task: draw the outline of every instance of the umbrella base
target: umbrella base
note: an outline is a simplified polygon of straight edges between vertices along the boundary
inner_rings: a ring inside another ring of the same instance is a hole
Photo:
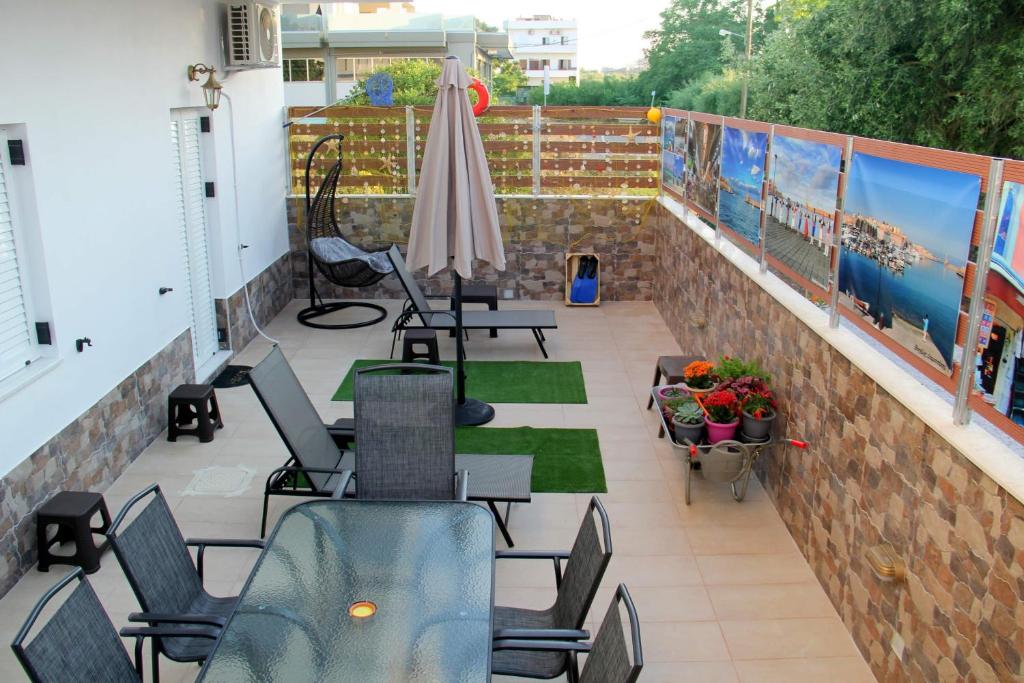
[[[477,399],[467,398],[464,404],[456,404],[455,409],[455,424],[458,426],[475,426],[485,424],[493,420],[495,413],[494,407]]]

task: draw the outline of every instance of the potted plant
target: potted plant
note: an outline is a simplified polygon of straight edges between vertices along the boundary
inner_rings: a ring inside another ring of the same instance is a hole
[[[716,387],[720,390],[728,390],[733,392],[736,396],[738,401],[742,404],[749,395],[761,393],[769,391],[769,386],[765,378],[753,375],[745,375],[734,378],[730,378],[723,381]]]
[[[770,433],[772,423],[776,416],[776,403],[773,392],[765,387],[759,391],[751,393],[741,400],[742,412],[742,432],[744,436],[753,441],[759,441],[767,439]]]
[[[687,399],[677,407],[672,417],[673,430],[678,444],[687,441],[694,444],[699,444],[702,438],[705,422],[704,414],[699,404],[694,399]]]
[[[714,366],[711,362],[697,360],[691,363],[684,368],[684,384],[691,394],[696,395],[701,395],[709,392],[714,389],[717,378]]]
[[[668,385],[660,388],[657,392],[659,399],[663,402],[668,400],[684,398],[689,396],[687,389],[681,385]]]
[[[716,390],[703,399],[704,408],[707,412],[706,424],[708,432],[708,441],[713,444],[720,441],[734,438],[739,421],[739,405],[735,394],[728,390]]]
[[[718,364],[715,369],[717,375],[721,381],[725,382],[744,377],[750,377],[762,380],[766,382],[770,380],[770,375],[762,369],[756,361],[745,361],[736,357],[722,356]]]

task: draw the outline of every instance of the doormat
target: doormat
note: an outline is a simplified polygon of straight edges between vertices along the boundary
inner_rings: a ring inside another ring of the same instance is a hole
[[[249,375],[252,366],[242,365],[228,365],[212,382],[213,387],[222,389],[238,387],[250,384]]]

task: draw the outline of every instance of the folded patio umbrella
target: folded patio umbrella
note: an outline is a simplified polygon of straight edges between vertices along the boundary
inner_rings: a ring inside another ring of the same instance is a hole
[[[494,412],[491,406],[465,396],[465,377],[463,369],[463,352],[461,279],[472,277],[473,259],[485,260],[500,271],[505,269],[505,258],[492,184],[481,138],[467,93],[470,80],[457,57],[447,57],[444,63],[425,148],[413,216],[407,261],[411,269],[427,268],[428,276],[447,268],[451,269],[454,281],[455,317],[457,353],[457,424],[483,424],[493,419]]]

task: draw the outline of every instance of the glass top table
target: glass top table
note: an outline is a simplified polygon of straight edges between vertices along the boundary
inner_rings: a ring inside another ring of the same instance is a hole
[[[472,503],[332,500],[302,503],[289,510],[280,519],[241,594],[240,599],[198,680],[209,681],[487,681],[490,676],[494,575],[494,520],[486,510]],[[372,602],[377,612],[362,618],[349,615],[360,602]]]

